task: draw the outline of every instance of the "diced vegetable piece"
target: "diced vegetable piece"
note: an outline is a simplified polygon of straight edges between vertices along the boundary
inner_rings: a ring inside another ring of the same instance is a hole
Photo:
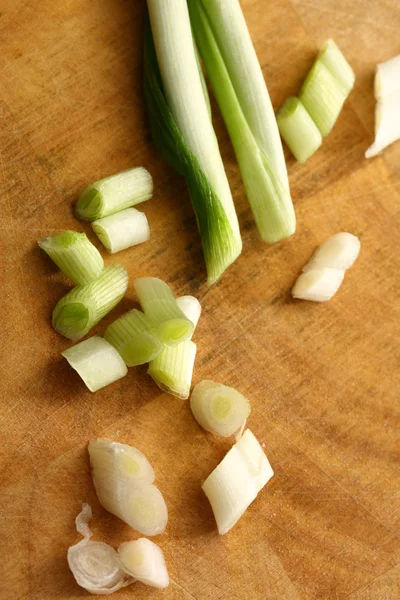
[[[52,322],[54,329],[66,337],[75,341],[81,338],[120,302],[126,291],[128,283],[128,275],[126,270],[121,264],[104,268],[101,275],[94,281],[82,286],[77,286],[65,295],[57,304],[53,312]]]
[[[192,322],[195,330],[197,326],[201,313],[202,308],[199,301],[194,296],[186,295],[188,296],[183,296],[176,299],[178,306],[185,316],[187,318]]]
[[[400,139],[400,84],[399,89],[395,92],[378,100],[375,112],[375,141],[368,149],[365,154],[366,158],[374,157],[391,144]]]
[[[202,488],[210,502],[217,524],[218,530],[220,535],[227,533],[236,523],[273,475],[273,470],[261,446],[251,431],[247,429],[241,438],[231,449],[220,463],[203,483]]]
[[[147,372],[161,389],[181,399],[186,399],[189,397],[195,359],[196,353],[196,345],[191,341],[186,341],[176,346],[166,346],[160,354],[155,359],[151,361]]]
[[[318,56],[317,60],[324,64],[330,71],[340,85],[347,96],[353,88],[355,80],[355,74],[342,52],[332,39],[328,39],[325,43]]]
[[[62,355],[79,375],[92,393],[114,382],[123,377],[127,374],[127,367],[118,353],[107,341],[98,336],[94,336],[62,352]]]
[[[316,268],[301,274],[298,278],[292,290],[292,294],[294,298],[319,302],[324,302],[329,300],[335,295],[342,283],[344,276],[344,271],[340,269],[324,267],[325,268]]]
[[[102,179],[88,186],[82,193],[75,206],[75,213],[78,218],[88,221],[93,221],[118,212],[138,204],[151,198],[153,193],[153,182],[151,176],[145,168],[137,167]]]
[[[318,248],[303,270],[305,272],[318,268],[319,269],[326,267],[337,269],[346,270],[350,268],[354,263],[358,256],[360,251],[360,240],[354,235],[346,232],[342,232],[333,235]]]
[[[374,86],[375,97],[377,100],[385,98],[393,93],[400,91],[400,54],[383,63],[379,63],[376,70]]]
[[[277,120],[280,133],[286,143],[297,160],[301,163],[305,163],[316,151],[320,146],[322,142],[322,137],[318,128],[300,100],[295,97],[290,97],[285,102],[277,113]]]
[[[90,242],[85,233],[79,233],[75,231],[67,230],[51,236],[40,238],[38,244],[60,269],[63,273],[75,283],[81,285],[87,284],[97,278],[101,273],[104,267],[104,262],[97,248]]]
[[[95,221],[92,224],[93,230],[107,250],[112,254],[133,246],[140,244],[150,239],[150,231],[147,219],[145,214],[133,208],[129,208]]]
[[[160,547],[146,538],[141,538],[134,541],[126,542],[120,545],[118,549],[118,555],[124,571],[129,574],[136,580],[153,587],[162,589],[169,585],[169,578],[165,562],[164,555]]]

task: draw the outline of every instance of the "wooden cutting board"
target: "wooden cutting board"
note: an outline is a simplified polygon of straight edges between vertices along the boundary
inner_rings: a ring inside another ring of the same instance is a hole
[[[373,76],[375,64],[399,53],[400,10],[398,0],[279,0],[241,0],[275,108],[298,89],[322,42],[330,35],[339,44],[357,73],[356,86],[334,130],[315,156],[303,167],[288,156],[288,167],[299,226],[294,237],[271,247],[260,241],[244,194],[233,152],[216,108],[214,118],[241,225],[244,252],[217,285],[207,289],[199,237],[185,184],[154,150],[147,125],[142,94],[142,37],[145,9],[144,0],[0,0],[0,96],[2,319],[1,376],[1,600],[60,600],[81,598],[87,595],[75,583],[66,563],[66,548],[77,541],[73,520],[85,500],[93,506],[95,536],[114,545],[138,535],[102,509],[96,498],[89,472],[87,443],[92,437],[105,436],[137,446],[150,458],[171,513],[166,534],[156,539],[165,552],[172,583],[164,593],[137,584],[118,593],[115,598],[182,600],[394,600],[400,599],[400,442],[399,257],[400,143],[387,150],[383,156],[366,162],[363,154],[373,139]],[[176,294],[196,294],[203,304],[203,315],[196,333],[198,352],[194,382],[208,377],[236,387],[250,399],[253,409],[248,425],[264,445],[276,475],[229,535],[220,538],[200,483],[220,461],[231,445],[202,431],[191,416],[188,404],[161,393],[141,368],[131,370],[125,379],[92,395],[59,354],[71,344],[51,330],[51,309],[70,286],[36,245],[37,238],[66,228],[84,231],[97,244],[89,226],[73,218],[72,205],[85,184],[137,164],[147,167],[155,178],[155,198],[143,206],[151,226],[152,242],[106,259],[107,264],[122,263],[130,270],[129,290],[119,307],[94,330],[101,335],[106,324],[134,305],[133,278],[142,275],[160,276],[170,283]],[[324,306],[291,300],[290,287],[316,247],[330,235],[343,229],[361,237],[361,254],[336,297]]]

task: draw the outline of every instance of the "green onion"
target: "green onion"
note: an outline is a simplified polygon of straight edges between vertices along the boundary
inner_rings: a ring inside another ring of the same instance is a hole
[[[82,193],[75,206],[75,215],[82,220],[91,221],[110,215],[147,200],[151,198],[153,193],[153,182],[151,176],[145,168],[137,167],[102,179],[88,186]]]
[[[318,56],[317,60],[326,66],[341,86],[344,92],[347,96],[353,88],[355,80],[355,75],[350,65],[336,44],[332,39],[328,39],[325,43]]]
[[[59,301],[54,309],[52,321],[54,329],[66,337],[75,341],[81,338],[108,313],[115,307],[125,294],[128,283],[128,275],[126,269],[120,265],[105,267],[99,278],[92,282],[83,286],[76,286]]]
[[[164,343],[168,345],[174,346],[190,338],[194,329],[193,323],[187,318],[179,307],[170,288],[166,283],[159,279],[150,277],[135,278],[134,286],[145,315],[151,324],[157,336]]]
[[[326,137],[332,129],[341,111],[347,96],[333,74],[321,61],[317,60],[314,64],[302,86],[299,96],[301,101],[320,131],[323,137]]]
[[[94,392],[110,384],[123,377],[127,374],[127,367],[113,346],[99,336],[94,336],[62,352],[62,356],[67,360],[70,365],[80,376],[91,392]]]
[[[154,40],[148,27],[145,35],[144,88],[152,134],[157,147],[172,166],[186,178],[200,233],[207,270],[209,284],[214,283],[241,252],[242,246],[236,214],[204,93],[195,52],[186,0],[147,0]]]
[[[137,310],[133,309],[119,318],[108,326],[104,334],[104,338],[115,347],[125,362],[127,366],[135,366],[147,363],[155,358],[163,350],[163,345],[151,331],[151,324],[144,314]]]
[[[238,161],[246,191],[260,235],[265,241],[275,242],[294,233],[295,229],[295,216],[290,194],[284,155],[274,113],[262,73],[238,0],[188,0],[192,25],[198,46],[232,141]]]
[[[305,163],[308,158],[319,148],[322,142],[322,135],[300,100],[295,97],[290,97],[284,103],[277,113],[277,120],[280,133],[286,143],[297,160],[301,163]]]
[[[75,231],[68,230],[56,234],[52,236],[40,238],[38,242],[39,247],[44,250],[47,254],[66,276],[70,278],[76,284],[83,285],[90,282],[98,277],[101,273],[104,267],[104,262],[99,252],[96,248],[88,239],[85,233],[79,233]]]
[[[189,397],[194,365],[196,350],[196,344],[189,340],[182,343],[175,347],[167,346],[155,359],[151,361],[147,372],[162,390],[181,399],[186,399]]]
[[[150,236],[150,232],[148,222],[145,214],[133,208],[128,208],[124,210],[95,221],[91,224],[94,232],[108,251],[112,254],[149,240]]]

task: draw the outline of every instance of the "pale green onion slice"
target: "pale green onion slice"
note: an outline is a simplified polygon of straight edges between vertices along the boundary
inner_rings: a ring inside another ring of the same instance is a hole
[[[67,277],[77,284],[84,285],[96,279],[101,273],[104,267],[104,262],[99,252],[94,245],[90,242],[85,233],[79,233],[75,231],[67,230],[48,237],[43,237],[38,240],[38,244],[46,253]]]
[[[354,235],[346,232],[342,232],[333,235],[318,248],[303,270],[305,272],[315,269],[320,269],[326,267],[337,269],[346,270],[350,268],[354,263],[358,256],[360,251],[360,240]]]
[[[325,43],[318,56],[317,60],[324,64],[330,71],[340,85],[347,96],[353,88],[355,80],[355,74],[348,62],[341,51],[332,39],[328,39]]]
[[[153,379],[158,386],[164,391],[181,399],[186,399],[189,397],[194,365],[196,353],[196,345],[191,341],[186,341],[176,346],[166,346],[162,352],[155,359],[151,361],[147,372]]]
[[[318,128],[300,100],[295,97],[290,97],[284,103],[277,113],[277,120],[280,133],[292,153],[300,163],[305,163],[309,157],[313,155],[320,146],[322,142],[322,137]]]
[[[114,347],[101,337],[94,336],[62,352],[62,356],[66,359],[72,368],[77,372],[92,393],[114,382],[123,377],[127,374],[127,368],[124,362]]]
[[[201,313],[202,308],[199,301],[194,296],[186,295],[188,296],[183,296],[176,299],[178,306],[186,317],[192,322],[195,330],[197,326]]]
[[[323,137],[326,137],[332,129],[341,111],[347,96],[333,74],[321,61],[317,60],[314,64],[302,86],[301,90],[299,94],[299,98],[319,129]]]
[[[400,90],[400,54],[383,63],[377,65],[374,83],[374,88],[375,98],[378,100],[391,95],[391,94]]]
[[[309,271],[302,273],[298,278],[292,290],[292,296],[295,298],[317,302],[323,302],[328,301],[336,294],[342,283],[345,271],[340,269],[324,267],[322,268],[315,268]]]
[[[175,298],[169,286],[160,279],[151,277],[135,278],[134,284],[140,303],[146,316],[154,328],[156,334],[162,342],[168,345],[174,346],[190,338],[194,329],[193,323],[187,319],[182,311],[178,306]]]
[[[153,182],[151,176],[145,168],[141,167],[137,167],[102,179],[88,186],[82,193],[75,206],[75,213],[77,217],[83,220],[92,221],[115,213],[147,200],[151,198],[153,193]]]
[[[128,283],[128,275],[126,270],[121,264],[104,268],[101,276],[92,282],[83,286],[77,286],[65,295],[57,304],[53,312],[52,322],[54,329],[66,337],[75,341],[81,338],[108,313],[114,308],[123,297],[126,291]]]
[[[150,231],[147,219],[145,214],[133,208],[129,208],[114,214],[92,222],[92,227],[94,232],[108,251],[112,254],[133,246],[140,244],[150,239]]]
[[[166,588],[169,584],[169,577],[165,562],[164,555],[160,547],[146,538],[140,538],[140,539],[123,543],[118,547],[118,556],[124,571],[136,580],[141,582],[149,586],[161,589]]]
[[[258,494],[274,474],[271,466],[261,446],[251,431],[247,429],[239,440],[231,449],[220,463],[203,483],[202,488],[210,502],[217,524],[219,534],[222,535],[228,532],[235,524],[254,500]]]
[[[190,402],[192,412],[199,425],[208,431],[222,437],[228,437],[239,431],[247,419],[251,411],[250,402],[234,388],[207,380],[203,380],[195,386],[191,395]]]
[[[125,362],[127,366],[135,366],[147,363],[155,358],[163,350],[163,345],[151,330],[151,324],[142,312],[133,309],[119,318],[108,326],[104,334],[104,338],[115,347]]]

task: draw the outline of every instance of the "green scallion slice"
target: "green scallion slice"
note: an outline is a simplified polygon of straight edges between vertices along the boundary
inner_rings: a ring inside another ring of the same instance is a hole
[[[300,100],[295,97],[290,97],[284,103],[277,113],[277,120],[279,129],[282,137],[297,160],[301,163],[305,163],[308,158],[319,148],[322,142],[322,137],[318,128]]]
[[[354,85],[355,79],[355,74],[348,62],[341,51],[332,39],[328,39],[325,43],[318,56],[317,60],[326,66],[341,86],[347,97]]]
[[[170,346],[166,346],[160,354],[155,359],[151,361],[147,372],[161,389],[181,399],[186,399],[189,397],[194,365],[196,350],[196,344],[189,340],[174,347]]]

